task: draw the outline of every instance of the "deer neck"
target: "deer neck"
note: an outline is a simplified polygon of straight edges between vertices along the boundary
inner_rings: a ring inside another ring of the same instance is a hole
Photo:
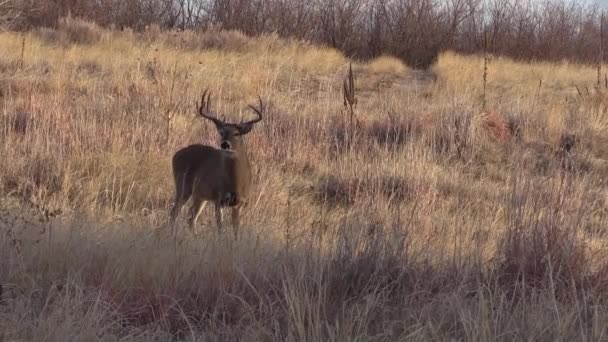
[[[247,151],[245,144],[241,141],[234,141],[232,148],[230,151],[232,162],[233,172],[232,170],[233,177],[237,178],[239,182],[243,182],[247,183],[250,177],[250,164]]]
[[[246,147],[242,144],[234,144],[229,157],[231,161],[225,165],[229,168],[227,170],[229,188],[229,192],[233,193],[239,201],[244,201],[247,196],[248,191],[251,180],[251,171],[247,153]]]
[[[244,168],[249,168],[249,163],[247,150],[244,144],[240,143],[235,146],[234,150],[235,156],[235,162],[237,166],[239,169]]]

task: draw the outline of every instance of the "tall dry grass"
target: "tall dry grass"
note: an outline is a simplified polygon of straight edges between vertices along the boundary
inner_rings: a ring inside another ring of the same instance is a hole
[[[269,36],[247,39],[227,32],[211,43],[191,32],[109,32],[94,28],[103,38],[94,42],[52,43],[38,33],[27,33],[21,68],[22,36],[9,33],[0,34],[0,97],[2,102],[0,183],[2,206],[0,217],[0,330],[6,340],[357,340],[600,340],[605,338],[607,262],[605,258],[607,154],[605,132],[608,127],[605,98],[599,93],[581,99],[573,86],[594,82],[594,70],[565,64],[520,64],[500,58],[490,61],[487,113],[481,113],[481,59],[444,53],[430,74],[411,71],[391,58],[354,64],[358,101],[356,112],[363,125],[350,133],[340,87],[350,62],[337,51]],[[205,87],[214,90],[214,107],[233,121],[250,115],[245,105],[259,93],[268,105],[268,114],[246,139],[254,166],[254,198],[244,213],[243,237],[237,242],[215,234],[209,212],[195,237],[180,229],[175,237],[165,224],[173,193],[169,162],[173,152],[191,142],[216,143],[212,127],[196,118],[194,103]],[[563,145],[569,136],[576,142],[572,149]]]

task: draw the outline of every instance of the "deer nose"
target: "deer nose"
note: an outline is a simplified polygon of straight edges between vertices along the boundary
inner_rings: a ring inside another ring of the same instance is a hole
[[[230,149],[231,146],[229,142],[227,141],[222,141],[220,145],[221,149],[227,150]]]

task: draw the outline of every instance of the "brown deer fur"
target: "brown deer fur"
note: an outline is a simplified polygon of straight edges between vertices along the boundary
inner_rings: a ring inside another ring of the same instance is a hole
[[[218,230],[222,232],[221,213],[221,207],[230,207],[232,211],[232,221],[235,237],[238,237],[239,221],[239,214],[241,207],[247,203],[247,198],[251,184],[251,167],[244,142],[242,136],[250,132],[254,124],[261,120],[264,107],[260,98],[260,108],[251,107],[259,117],[249,122],[239,124],[227,123],[216,118],[209,110],[210,94],[206,97],[205,91],[199,110],[200,115],[214,123],[220,137],[220,149],[206,145],[196,144],[185,147],[175,153],[172,163],[176,190],[175,203],[170,215],[170,221],[173,225],[186,201],[192,196],[192,204],[189,219],[189,227],[193,231],[198,217],[207,201],[214,203]]]

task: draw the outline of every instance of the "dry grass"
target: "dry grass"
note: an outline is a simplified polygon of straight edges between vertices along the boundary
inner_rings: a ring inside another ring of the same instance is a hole
[[[407,67],[403,62],[396,58],[388,56],[381,56],[373,60],[368,64],[367,69],[370,73],[374,73],[394,75],[398,75],[402,74],[407,71]]]
[[[51,29],[43,28],[36,31],[37,36],[48,44],[59,44],[67,47],[72,44],[86,44],[88,45],[100,42],[103,38],[105,32],[98,25],[94,23],[68,17],[60,20],[57,26],[57,29]]]
[[[97,29],[103,38],[84,44],[51,43],[36,33],[27,34],[22,68],[20,35],[0,33],[0,102],[0,152],[5,162],[0,164],[0,339],[13,340],[290,340],[499,340],[605,340],[607,264],[606,260],[608,148],[608,101],[598,92],[592,100],[579,98],[573,85],[595,82],[594,70],[566,64],[520,64],[500,58],[492,59],[489,71],[489,110],[481,111],[481,59],[448,53],[441,55],[432,76],[404,69],[398,62],[386,58],[354,66],[358,96],[357,114],[363,123],[354,134],[348,130],[340,89],[349,61],[334,50],[267,36],[247,39],[234,32],[223,33],[215,40],[189,32],[109,32]],[[196,237],[181,229],[175,238],[166,228],[167,214],[173,198],[170,157],[178,148],[194,141],[215,144],[215,132],[195,116],[194,102],[205,88],[213,89],[216,110],[235,120],[250,115],[245,106],[260,94],[269,105],[266,117],[246,139],[255,168],[255,196],[243,215],[243,237],[236,242],[214,233],[210,211],[203,218]]]

